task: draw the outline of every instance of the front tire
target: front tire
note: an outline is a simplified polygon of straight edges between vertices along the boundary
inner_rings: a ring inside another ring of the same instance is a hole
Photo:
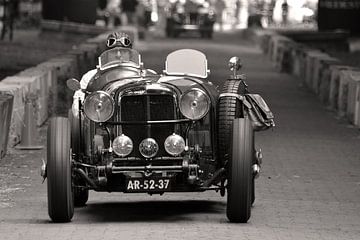
[[[253,141],[254,135],[251,122],[247,117],[243,118],[238,118],[233,121],[233,129],[230,160],[228,170],[228,183],[227,188],[228,192],[227,203],[227,216],[230,222],[235,222],[246,223],[251,215],[253,179],[252,168],[254,146],[253,148]]]
[[[67,118],[59,117],[51,119],[48,129],[47,142],[48,142],[47,149],[47,178],[48,200],[48,213],[53,222],[70,222],[74,213],[74,204],[72,188],[71,165],[71,153],[70,148],[71,142],[70,123]]]

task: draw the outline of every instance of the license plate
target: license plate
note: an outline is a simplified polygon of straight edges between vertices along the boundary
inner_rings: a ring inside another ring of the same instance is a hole
[[[164,191],[169,190],[171,181],[170,178],[128,178],[126,182],[126,191],[129,192],[139,192]]]

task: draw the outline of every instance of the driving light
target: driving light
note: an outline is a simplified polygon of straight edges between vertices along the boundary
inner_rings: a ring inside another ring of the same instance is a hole
[[[112,97],[107,93],[103,91],[96,91],[87,96],[84,102],[84,111],[87,117],[91,120],[95,122],[104,122],[111,118],[113,114],[114,108],[114,101]]]
[[[180,110],[183,115],[188,118],[192,120],[197,120],[202,118],[206,115],[209,110],[210,106],[210,100],[209,98],[202,90],[198,89],[191,89],[191,90],[187,92],[181,96],[180,105]]]
[[[121,157],[125,157],[131,153],[133,149],[133,143],[131,139],[127,136],[123,134],[122,135],[115,138],[112,145],[113,149],[113,150],[117,155]]]
[[[170,154],[170,155],[177,156],[181,154],[184,151],[185,147],[185,143],[184,139],[180,136],[174,133],[165,139],[164,145],[166,152]]]
[[[159,149],[159,147],[157,143],[154,139],[150,138],[147,138],[142,141],[139,146],[139,150],[143,157],[144,156],[146,158],[150,158],[155,156],[157,153]]]

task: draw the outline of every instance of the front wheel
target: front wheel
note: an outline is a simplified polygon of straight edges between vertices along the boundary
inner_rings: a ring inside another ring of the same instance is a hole
[[[227,189],[228,193],[227,198],[227,216],[230,222],[235,222],[246,223],[251,215],[252,196],[253,180],[252,167],[254,147],[253,144],[254,133],[252,128],[251,121],[246,117],[244,118],[236,118],[233,122],[233,129],[232,140],[228,170],[228,182]]]
[[[72,188],[71,165],[71,153],[70,148],[71,142],[70,123],[67,118],[59,117],[51,119],[48,129],[47,142],[47,178],[48,200],[48,213],[53,222],[70,222],[74,213],[74,205]]]

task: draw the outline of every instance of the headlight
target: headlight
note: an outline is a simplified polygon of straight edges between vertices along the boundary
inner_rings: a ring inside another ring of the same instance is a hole
[[[91,120],[95,122],[104,122],[111,118],[113,114],[114,110],[114,101],[112,97],[107,93],[103,91],[96,91],[87,96],[84,102],[84,111],[87,117]]]
[[[183,115],[188,118],[192,120],[197,120],[202,118],[208,113],[210,106],[210,101],[209,97],[201,90],[199,89],[191,89],[191,90],[185,93],[181,96],[180,103],[180,110]]]
[[[156,141],[152,138],[147,138],[142,141],[139,146],[139,150],[143,157],[149,158],[154,157],[157,153],[159,149],[159,147]]]
[[[184,151],[185,147],[185,143],[184,139],[180,136],[174,133],[168,137],[167,138],[164,143],[164,145],[166,152],[170,154],[170,155],[177,156],[181,154]]]
[[[121,157],[125,157],[131,153],[133,149],[133,143],[131,139],[127,136],[123,134],[122,135],[115,138],[112,145],[114,151],[117,155]]]

